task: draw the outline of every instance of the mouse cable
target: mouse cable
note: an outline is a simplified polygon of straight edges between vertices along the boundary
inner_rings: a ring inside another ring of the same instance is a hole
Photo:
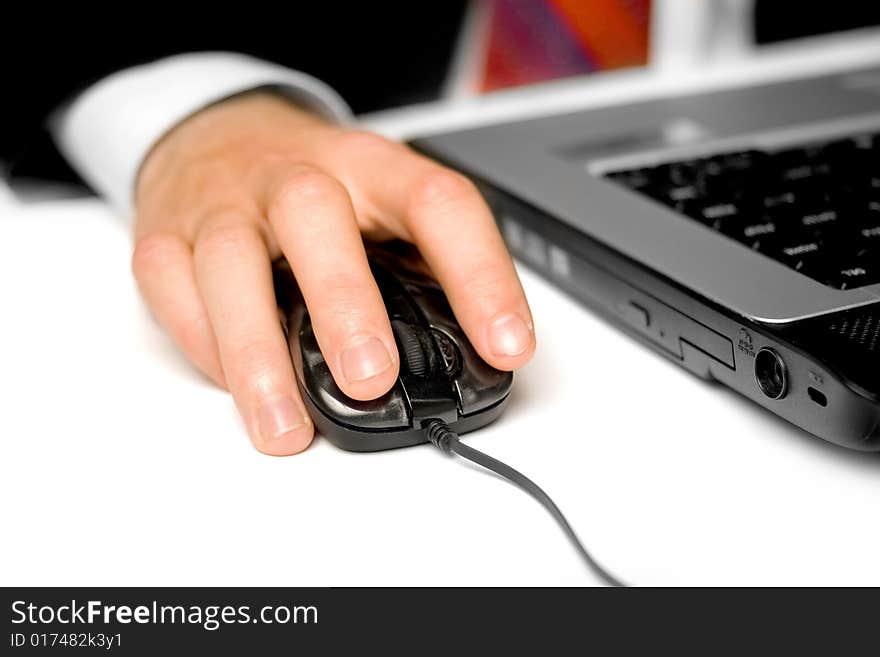
[[[455,454],[499,475],[526,492],[539,502],[557,522],[592,571],[607,584],[613,586],[625,586],[627,585],[597,562],[584,546],[562,512],[549,496],[533,481],[515,469],[492,457],[461,442],[458,435],[443,421],[438,419],[432,419],[425,422],[424,427],[428,438],[432,444],[448,455]]]

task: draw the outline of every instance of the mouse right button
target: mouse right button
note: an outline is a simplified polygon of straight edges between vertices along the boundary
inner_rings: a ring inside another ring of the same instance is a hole
[[[512,373],[498,370],[486,363],[476,351],[454,320],[438,314],[431,318],[431,333],[434,338],[448,375],[458,398],[459,407],[462,415],[470,415],[495,404],[506,397],[512,386]]]
[[[459,351],[452,338],[442,331],[432,327],[431,334],[437,347],[442,362],[442,366],[447,376],[454,377],[460,373],[462,359]]]
[[[503,400],[509,393],[512,386],[512,373],[495,369],[485,362],[473,349],[468,342],[468,348],[461,348],[462,360],[462,366],[454,381],[454,386],[459,396],[461,413],[467,415],[478,412]]]

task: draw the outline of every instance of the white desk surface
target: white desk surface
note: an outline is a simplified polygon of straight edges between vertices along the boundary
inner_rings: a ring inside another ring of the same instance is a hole
[[[0,405],[0,582],[5,585],[577,585],[595,583],[544,510],[518,490],[467,465],[449,460],[428,446],[368,455],[345,453],[319,438],[307,452],[290,458],[269,458],[252,450],[229,397],[195,373],[152,322],[138,297],[128,270],[130,243],[126,228],[97,200],[49,202],[23,207],[0,197]],[[799,431],[721,387],[706,384],[616,331],[525,268],[520,269],[536,318],[539,347],[534,361],[518,375],[510,408],[497,423],[465,439],[528,473],[554,497],[595,554],[621,576],[636,584],[880,584],[880,523],[880,457],[846,452]]]
[[[516,488],[426,446],[368,455],[341,452],[319,437],[304,454],[287,458],[266,457],[252,449],[230,398],[194,372],[153,323],[139,298],[129,272],[129,229],[95,199],[19,205],[0,191],[0,585],[587,585],[596,583],[545,511]],[[516,376],[513,398],[499,421],[465,440],[527,473],[552,495],[595,555],[622,578],[634,584],[867,584],[880,585],[880,522],[880,457],[848,452],[807,435],[722,387],[707,384],[615,330],[522,266],[520,272],[534,312],[539,345],[534,361]],[[418,113],[397,118],[398,133],[406,133],[425,121]]]

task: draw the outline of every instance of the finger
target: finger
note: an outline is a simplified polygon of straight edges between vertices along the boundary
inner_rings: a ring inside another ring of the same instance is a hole
[[[154,234],[138,240],[132,256],[132,269],[141,292],[157,321],[191,362],[222,388],[227,386],[220,363],[215,337],[195,280],[191,250],[183,240],[171,234]]]
[[[305,449],[312,439],[313,429],[296,386],[291,360],[278,318],[268,251],[255,222],[252,218],[226,215],[213,220],[198,235],[194,248],[195,273],[218,343],[220,359],[227,382],[254,444],[262,452],[275,455],[293,454]]]
[[[366,180],[376,207],[386,214],[384,221],[393,223],[399,236],[414,242],[444,289],[458,320],[477,350],[487,362],[500,369],[511,370],[520,367],[531,358],[535,345],[532,317],[519,279],[490,210],[473,184],[466,178],[398,145],[387,143],[385,148],[373,147],[367,161],[359,160],[356,165],[362,180]]]
[[[342,184],[318,170],[300,167],[286,172],[270,187],[267,205],[269,219],[275,237],[290,264],[306,303],[320,348],[336,382],[345,394],[359,400],[373,399],[388,391],[397,380],[399,360],[391,327],[380,293],[371,273],[350,199]]]

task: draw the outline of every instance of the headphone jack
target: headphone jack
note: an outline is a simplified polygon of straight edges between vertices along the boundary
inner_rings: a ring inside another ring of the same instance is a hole
[[[756,384],[759,390],[767,397],[774,400],[782,399],[786,394],[788,385],[786,365],[777,352],[770,348],[764,347],[757,352],[754,364],[754,375]]]

